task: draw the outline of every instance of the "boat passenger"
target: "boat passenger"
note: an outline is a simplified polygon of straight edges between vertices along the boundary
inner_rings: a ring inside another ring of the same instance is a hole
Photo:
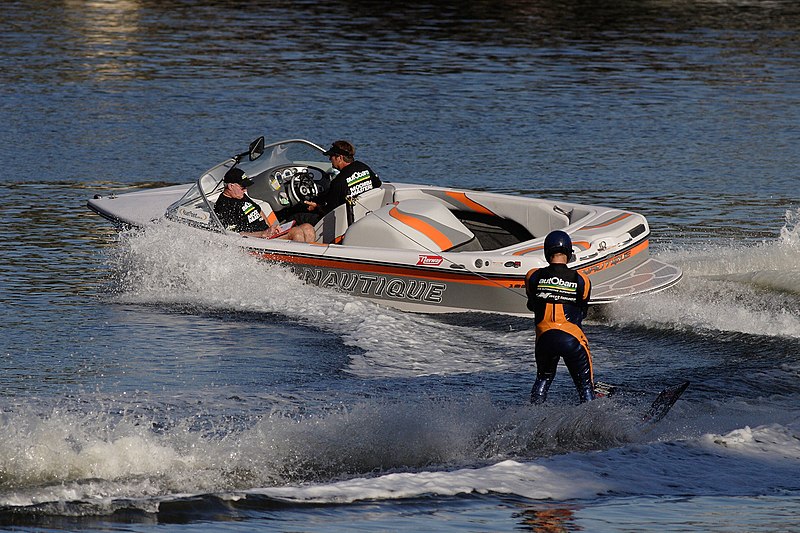
[[[308,212],[295,214],[294,221],[314,224],[326,214],[351,199],[367,191],[380,187],[381,181],[375,172],[364,163],[355,159],[355,148],[350,142],[343,140],[333,142],[331,148],[324,153],[329,159],[333,167],[339,171],[326,191],[314,199],[305,201]]]
[[[296,225],[284,230],[279,222],[269,223],[266,216],[260,206],[247,195],[247,188],[255,183],[241,169],[234,167],[227,171],[224,177],[224,189],[215,203],[214,210],[220,221],[228,230],[235,231],[244,236],[265,238],[270,239],[274,238],[302,242],[315,242],[315,229],[309,223]]]
[[[595,399],[591,353],[581,325],[582,321],[587,315],[591,289],[591,282],[587,276],[569,268],[567,264],[573,252],[571,239],[567,233],[558,230],[549,233],[545,238],[544,253],[549,266],[529,271],[526,276],[526,291],[528,298],[528,308],[535,313],[536,335],[535,353],[537,376],[531,392],[531,403],[538,404],[544,402],[555,375],[559,358],[563,358],[578,392],[580,403]]]

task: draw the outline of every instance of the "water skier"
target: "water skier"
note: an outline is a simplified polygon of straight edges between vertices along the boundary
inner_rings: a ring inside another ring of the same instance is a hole
[[[529,271],[526,278],[527,307],[534,312],[536,328],[535,356],[537,369],[537,377],[531,392],[531,403],[538,404],[544,402],[555,375],[559,358],[563,358],[577,389],[581,403],[595,399],[591,353],[580,323],[587,315],[591,289],[591,283],[587,276],[569,268],[567,264],[573,252],[571,239],[567,233],[558,230],[548,233],[544,243],[544,253],[549,266]]]

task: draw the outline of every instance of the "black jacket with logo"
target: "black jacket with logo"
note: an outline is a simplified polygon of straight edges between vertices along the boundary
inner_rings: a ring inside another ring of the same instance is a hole
[[[317,201],[319,212],[325,214],[345,203],[348,196],[355,197],[369,190],[380,187],[381,181],[371,168],[362,162],[354,161],[341,170],[339,174],[333,179],[327,191],[318,197]]]

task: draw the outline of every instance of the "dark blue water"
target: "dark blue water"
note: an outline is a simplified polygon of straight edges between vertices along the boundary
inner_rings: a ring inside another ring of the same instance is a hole
[[[4,2],[0,8],[0,184],[7,193],[0,215],[0,325],[0,525],[25,529],[186,530],[543,531],[769,531],[798,529],[800,463],[797,362],[800,351],[800,128],[800,9],[795,2],[480,2],[401,5],[385,2],[129,2]],[[654,232],[650,242],[659,258],[682,266],[686,279],[667,292],[595,310],[587,327],[598,377],[646,394],[576,407],[568,377],[561,369],[548,407],[526,405],[534,370],[530,321],[500,316],[426,316],[405,314],[304,285],[287,272],[257,264],[209,240],[163,228],[120,234],[84,206],[92,195],[189,182],[263,133],[270,141],[301,136],[323,145],[344,137],[385,180],[430,183],[620,207],[645,213]],[[654,391],[683,378],[693,384],[662,424],[643,435],[635,419]]]

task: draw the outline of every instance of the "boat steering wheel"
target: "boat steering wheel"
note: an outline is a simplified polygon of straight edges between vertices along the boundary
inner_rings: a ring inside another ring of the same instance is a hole
[[[313,175],[309,170],[301,170],[294,174],[286,185],[287,192],[288,192],[292,205],[301,204],[318,196],[321,191],[318,183],[314,180]]]

